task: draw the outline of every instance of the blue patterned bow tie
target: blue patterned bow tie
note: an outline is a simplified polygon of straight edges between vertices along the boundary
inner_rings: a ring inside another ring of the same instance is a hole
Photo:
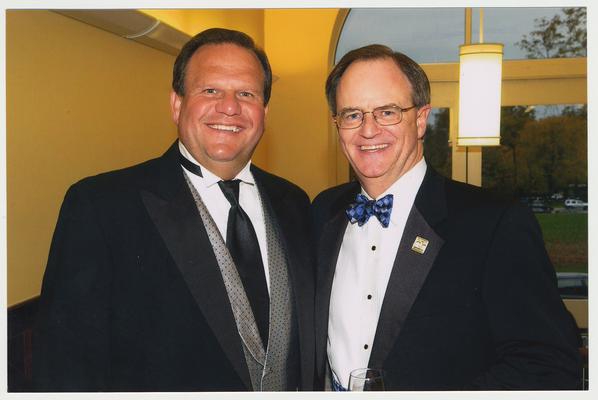
[[[392,210],[393,200],[393,194],[389,194],[378,200],[370,200],[365,196],[359,192],[356,197],[356,202],[351,204],[346,210],[346,214],[349,220],[353,225],[356,221],[360,227],[365,224],[372,215],[375,215],[385,229],[388,227]]]

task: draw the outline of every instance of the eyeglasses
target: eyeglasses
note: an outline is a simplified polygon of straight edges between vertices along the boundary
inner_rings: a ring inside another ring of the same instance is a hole
[[[355,129],[361,126],[364,120],[365,114],[372,113],[376,123],[382,126],[396,125],[402,121],[403,113],[416,107],[415,105],[407,108],[402,108],[395,105],[391,105],[387,106],[383,106],[370,111],[363,111],[359,109],[345,109],[333,118],[338,128],[343,129]]]

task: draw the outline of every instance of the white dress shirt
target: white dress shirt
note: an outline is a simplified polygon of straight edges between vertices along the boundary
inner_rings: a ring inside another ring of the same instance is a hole
[[[329,311],[327,353],[333,375],[337,382],[347,389],[350,372],[355,369],[368,367],[373,342],[386,289],[407,220],[427,168],[424,158],[400,178],[385,192],[379,196],[376,201],[388,194],[394,195],[389,227],[384,228],[375,216],[371,216],[367,223],[362,226],[349,223],[345,232],[338,258],[332,287]],[[365,192],[362,187],[362,194],[371,199]]]
[[[215,223],[224,241],[226,241],[227,231],[228,214],[230,209],[230,204],[222,192],[218,184],[221,179],[195,160],[182,143],[179,140],[179,148],[182,155],[193,163],[200,166],[203,177],[194,174],[181,167],[197,191]],[[267,286],[269,291],[269,280],[268,259],[265,219],[260,196],[255,180],[250,170],[251,161],[240,171],[234,179],[242,180],[239,186],[239,203],[250,219],[256,233],[263,263]]]

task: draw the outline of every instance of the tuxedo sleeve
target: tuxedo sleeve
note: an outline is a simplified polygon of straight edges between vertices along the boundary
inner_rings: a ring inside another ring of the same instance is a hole
[[[581,376],[581,363],[576,343],[577,330],[558,293],[555,273],[545,249],[540,228],[533,214],[526,207],[514,206],[506,210],[498,225],[487,258],[486,273],[482,291],[495,347],[495,362],[490,369],[473,381],[468,389],[577,389]]]
[[[41,290],[39,315],[34,332],[33,347],[33,372],[34,388],[39,391],[90,391],[105,390],[108,373],[109,342],[108,338],[109,324],[110,258],[106,239],[98,221],[98,215],[83,182],[70,187],[63,202],[54,234]]]

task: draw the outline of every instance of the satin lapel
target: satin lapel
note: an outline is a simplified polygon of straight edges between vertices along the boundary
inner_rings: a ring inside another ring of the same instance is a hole
[[[324,376],[327,362],[321,362],[327,360],[327,351],[328,323],[330,299],[335,270],[344,234],[348,224],[348,220],[345,213],[345,209],[360,188],[356,185],[356,190],[343,197],[333,209],[338,210],[330,220],[324,225],[317,248],[317,269],[316,292],[315,317],[316,343],[316,352],[317,376]]]
[[[442,179],[431,170],[426,176],[408,218],[389,280],[380,314],[369,363],[370,367],[382,367],[387,356],[392,349],[400,334],[407,316],[443,244],[444,240],[433,230],[432,226],[444,218],[446,207],[444,200],[442,188]],[[430,201],[430,191],[436,194]],[[441,191],[430,190],[434,187]],[[423,246],[425,250],[421,253]]]
[[[239,336],[220,271],[208,237],[190,192],[184,181],[180,167],[177,162],[174,166],[168,165],[164,168],[173,168],[173,174],[169,177],[177,181],[176,190],[166,193],[157,194],[155,190],[142,190],[141,195],[146,208],[172,256],[197,304],[229,360],[248,389],[252,387]],[[172,187],[172,181],[166,184]]]

